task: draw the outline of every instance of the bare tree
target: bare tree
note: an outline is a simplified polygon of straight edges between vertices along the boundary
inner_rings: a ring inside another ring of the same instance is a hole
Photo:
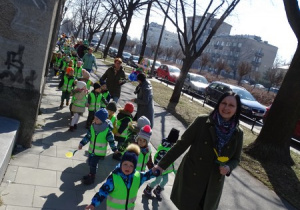
[[[221,59],[218,61],[217,61],[214,67],[216,70],[216,77],[217,79],[223,69],[224,70],[226,71],[230,69],[230,68],[225,60]]]
[[[202,71],[204,67],[208,65],[210,60],[209,56],[206,54],[202,54],[200,57],[200,73]]]
[[[297,0],[283,0],[287,17],[289,23],[298,40],[298,44],[293,58],[288,71],[287,72],[280,89],[272,105],[265,123],[256,141],[250,145],[245,150],[245,152],[264,162],[271,162],[277,165],[283,164],[286,165],[293,165],[294,162],[290,154],[290,147],[291,137],[297,122],[300,118],[300,90],[300,85],[299,81],[300,77],[300,45],[299,47],[300,39],[300,12],[298,2]]]
[[[175,48],[173,51],[173,56],[174,60],[172,61],[177,62],[175,61],[179,59],[182,60],[183,56],[182,50],[179,48]]]
[[[250,63],[246,62],[242,61],[244,62],[239,63],[238,67],[237,68],[238,74],[239,76],[238,83],[239,85],[243,77],[244,76],[250,73],[252,68],[252,65]]]
[[[140,9],[145,5],[149,3],[149,0],[143,0],[145,1],[139,0],[119,0],[117,4],[116,4],[115,0],[107,0],[107,1],[110,5],[112,8],[113,12],[117,17],[121,27],[122,31],[123,32],[121,37],[117,55],[117,57],[121,57],[127,41],[127,36],[131,23],[131,22],[134,12]]]
[[[170,60],[170,58],[173,54],[173,48],[167,47],[166,48],[165,47],[163,51],[165,56],[164,60],[167,61],[169,58]]]
[[[278,86],[282,83],[284,76],[284,72],[278,68],[269,68],[266,72],[265,74],[266,78],[268,81],[269,83],[270,81],[270,86],[268,90],[273,86]]]
[[[166,9],[164,4],[160,2],[159,3],[161,9],[170,21],[176,27],[180,46],[184,55],[182,68],[181,69],[181,75],[175,86],[173,93],[170,99],[169,108],[174,109],[178,102],[181,95],[181,91],[187,74],[191,66],[194,62],[203,52],[205,48],[209,43],[211,39],[215,34],[218,29],[227,17],[233,10],[240,0],[219,1],[213,0],[208,1],[207,5],[204,4],[198,5],[195,0],[189,5],[183,0],[175,0],[170,5],[169,1],[167,6],[174,5],[171,10],[173,12],[172,15],[167,14]],[[202,9],[205,8],[202,16],[199,16],[200,9],[204,10]],[[221,15],[217,20],[215,17],[216,15]],[[202,45],[198,47],[198,43],[201,41]],[[208,36],[203,35],[208,31]],[[188,13],[191,17],[186,17]],[[212,20],[215,20],[214,24]]]

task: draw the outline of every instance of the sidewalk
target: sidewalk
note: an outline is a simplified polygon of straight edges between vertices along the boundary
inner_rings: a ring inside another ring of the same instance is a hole
[[[46,83],[45,90],[41,105],[41,110],[43,114],[38,116],[37,125],[33,139],[33,143],[32,148],[28,149],[17,148],[17,150],[12,157],[10,163],[0,187],[1,197],[4,205],[0,207],[0,210],[29,210],[46,209],[51,210],[55,209],[80,210],[90,203],[91,199],[108,175],[118,162],[111,158],[112,154],[110,149],[108,155],[104,160],[100,162],[96,180],[94,185],[88,186],[82,185],[80,180],[89,170],[86,160],[88,155],[87,151],[88,145],[76,153],[74,157],[70,158],[65,158],[65,152],[76,150],[79,142],[86,133],[85,124],[87,112],[80,119],[77,130],[73,132],[68,131],[71,116],[68,107],[59,110],[61,92],[57,90],[58,78],[49,76]],[[272,191],[271,191],[241,168],[239,167],[226,179],[223,194],[219,209],[261,209],[265,210],[272,209],[294,209],[284,202]],[[173,126],[180,130],[182,135],[185,128],[178,120],[158,105],[155,103],[155,117],[154,128],[151,141],[154,154],[162,138],[166,136]],[[162,194],[163,198],[162,202],[158,202],[156,199],[150,200],[142,196],[142,192],[146,185],[145,183],[140,189],[136,203],[136,209],[152,209],[173,210],[177,209],[170,200],[169,197],[172,187],[174,176],[173,173],[169,178],[169,182]],[[119,102],[119,107],[123,106],[125,102],[136,96],[133,93],[135,88],[129,83],[122,86],[122,93]],[[98,77],[103,74],[107,68],[98,60]],[[175,164],[178,168],[181,158]],[[96,209],[105,209],[104,205]],[[97,76],[93,75],[94,82]]]

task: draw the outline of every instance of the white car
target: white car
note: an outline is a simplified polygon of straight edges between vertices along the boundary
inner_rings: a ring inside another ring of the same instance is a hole
[[[190,93],[195,93],[199,95],[203,95],[205,94],[205,90],[209,83],[205,77],[201,75],[193,73],[188,73],[186,78],[184,82],[184,87],[190,95]]]

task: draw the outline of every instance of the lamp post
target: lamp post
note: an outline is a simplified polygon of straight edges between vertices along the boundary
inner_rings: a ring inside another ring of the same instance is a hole
[[[160,48],[160,44],[164,29],[167,16],[168,15],[165,15],[161,31],[157,46],[157,48],[156,48],[154,57],[153,62],[151,69],[151,77],[154,76],[154,70],[157,57],[159,46]],[[172,0],[169,0],[167,7],[166,14],[168,14],[168,12],[170,5],[170,1]]]

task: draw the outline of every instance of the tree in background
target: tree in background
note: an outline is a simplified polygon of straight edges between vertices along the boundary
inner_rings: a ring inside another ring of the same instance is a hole
[[[175,60],[173,60],[176,64],[176,61],[180,59],[181,61],[183,58],[183,54],[181,49],[179,48],[175,48],[173,51],[173,59]]]
[[[216,70],[216,77],[217,79],[223,69],[224,70],[227,72],[230,72],[230,68],[227,63],[224,59],[221,59],[215,63],[214,67]]]
[[[250,155],[263,162],[270,162],[278,165],[279,170],[281,168],[280,164],[291,166],[294,162],[290,154],[290,147],[291,137],[297,122],[300,118],[300,81],[300,45],[299,47],[300,39],[300,12],[298,2],[297,0],[283,0],[288,21],[298,41],[297,48],[288,70],[285,76],[280,89],[272,105],[265,123],[257,139],[245,149],[245,152]]]
[[[244,61],[240,63],[239,64],[237,68],[238,76],[239,76],[238,83],[239,85],[241,82],[241,81],[245,75],[249,74],[251,72],[252,66],[249,62],[244,62]]]
[[[210,59],[208,55],[204,53],[204,55],[203,53],[200,57],[200,74],[201,72],[202,71],[204,67],[208,65],[210,61]]]
[[[268,89],[269,92],[270,88],[276,86],[276,87],[280,86],[280,85],[282,82],[284,77],[284,73],[281,69],[277,68],[269,68],[265,73],[266,80],[270,83],[270,85]]]
[[[181,71],[181,75],[175,86],[168,108],[174,109],[179,101],[181,95],[181,91],[187,74],[191,66],[194,62],[203,52],[205,48],[209,43],[211,39],[215,34],[218,29],[227,17],[234,9],[240,0],[218,1],[210,0],[206,6],[201,0],[201,5],[194,1],[190,4],[183,0],[175,0],[166,3],[166,1],[162,2],[158,2],[161,9],[167,17],[170,22],[176,27],[179,41],[179,44],[184,56]],[[212,26],[212,20],[213,20],[217,14],[220,16]],[[170,5],[172,5],[171,10],[172,11],[170,15],[166,12]],[[198,48],[198,41],[202,38],[203,40],[202,45]],[[209,30],[208,36],[204,38],[203,33]],[[195,19],[199,18],[199,14],[202,14],[201,19],[198,21]],[[186,17],[188,13],[189,17]]]
[[[172,56],[173,54],[173,50],[174,52],[173,48],[169,47],[167,47],[163,49],[164,57],[165,55],[164,59],[165,61],[169,60]]]

